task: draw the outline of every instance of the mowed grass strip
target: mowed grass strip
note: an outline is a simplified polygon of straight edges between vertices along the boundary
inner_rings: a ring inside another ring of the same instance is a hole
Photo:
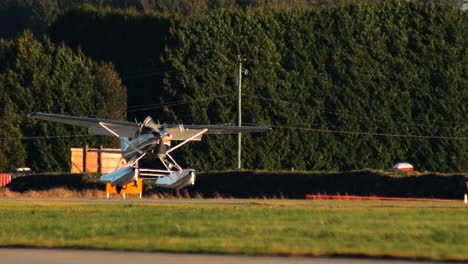
[[[461,202],[405,202],[371,201],[362,202],[350,201],[281,201],[277,203],[262,202],[245,205],[155,204],[106,204],[51,202],[24,202],[0,201],[0,246],[24,246],[123,249],[153,251],[221,253],[249,254],[320,255],[353,255],[386,256],[443,260],[468,260],[468,207]]]

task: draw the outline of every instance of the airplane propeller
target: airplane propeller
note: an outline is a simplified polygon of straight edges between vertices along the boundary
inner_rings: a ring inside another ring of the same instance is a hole
[[[146,118],[143,123],[144,127],[146,127],[151,129],[157,132],[160,132],[160,128],[161,126],[156,124],[150,116],[146,117]]]
[[[158,132],[159,135],[158,135],[160,139],[167,138],[171,136],[166,132],[166,126],[164,125],[156,124],[150,116],[148,116],[144,121],[142,126],[150,129],[156,132]]]

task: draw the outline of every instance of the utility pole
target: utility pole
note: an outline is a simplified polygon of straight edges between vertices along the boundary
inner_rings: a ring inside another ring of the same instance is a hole
[[[242,64],[245,60],[239,54],[238,57],[239,66],[238,85],[238,126],[241,127],[242,125]],[[238,132],[238,169],[242,168],[241,154],[242,144],[242,134]]]

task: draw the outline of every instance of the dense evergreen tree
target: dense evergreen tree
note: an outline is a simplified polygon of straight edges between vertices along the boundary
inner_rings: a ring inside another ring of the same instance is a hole
[[[467,15],[451,6],[417,3],[391,2],[383,4],[355,4],[312,11],[285,13],[255,13],[223,12],[182,25],[171,33],[171,47],[166,54],[165,61],[176,73],[166,75],[161,102],[173,101],[179,98],[196,102],[184,108],[165,108],[167,118],[190,123],[236,123],[236,110],[233,96],[227,100],[199,101],[206,98],[228,95],[235,91],[231,80],[236,74],[236,60],[238,53],[247,58],[246,66],[252,74],[244,79],[244,123],[270,124],[277,128],[272,134],[246,137],[244,155],[247,168],[352,169],[365,167],[388,168],[396,161],[408,160],[421,170],[466,171],[467,147],[467,104],[468,96],[466,43],[467,39],[466,27]],[[208,139],[206,147],[194,144],[185,152],[196,153],[210,153],[198,162],[191,159],[185,162],[200,168],[234,167],[234,160],[223,156],[234,157],[235,138]],[[443,138],[426,138],[437,135]],[[224,160],[221,166],[216,160]]]
[[[171,24],[177,23],[174,18],[156,15],[142,15],[133,10],[125,10],[127,11],[109,9],[99,10],[90,6],[69,11],[66,16],[60,17],[51,27],[49,31],[52,40],[58,44],[63,41],[69,46],[76,50],[81,49],[89,56],[98,61],[110,61],[116,66],[116,70],[120,72],[123,80],[128,88],[128,98],[129,106],[154,103],[156,99],[152,90],[161,86],[161,76],[167,69],[159,63],[160,57],[166,43],[167,33]],[[129,112],[129,119],[137,118],[141,120],[146,116],[142,115],[136,116]]]
[[[26,158],[26,151],[20,140],[22,136],[20,129],[21,121],[20,123],[21,117],[15,111],[14,103],[10,99],[1,85],[0,86],[0,146],[2,150],[0,153],[0,172],[7,172],[12,168],[25,166]]]
[[[168,15],[168,14],[190,19],[202,17],[211,12],[217,12],[223,10],[247,10],[251,11],[280,10],[287,11],[305,9],[314,9],[329,6],[339,5],[343,3],[358,2],[382,2],[386,0],[273,0],[173,0],[169,1],[165,0],[2,0],[0,3],[0,25],[4,25],[0,29],[0,37],[13,38],[17,36],[27,29],[33,31],[35,35],[40,37],[45,32],[50,24],[54,22],[57,16],[71,9],[84,6],[90,7],[91,6],[102,9],[129,9],[141,13],[155,13]],[[443,3],[448,3],[459,8],[463,5],[463,0],[431,0],[432,2]],[[427,0],[413,0],[415,1],[428,2]]]
[[[28,29],[34,32],[39,36],[46,31],[48,27],[56,18],[60,13],[60,9],[57,0],[2,0],[0,3],[0,25],[3,25],[0,29],[0,38],[15,38],[25,30]]]
[[[28,114],[35,111],[69,114],[76,115],[105,117],[115,119],[125,119],[126,99],[125,90],[110,64],[99,64],[94,62],[80,53],[74,53],[64,45],[56,46],[47,39],[40,41],[36,40],[31,33],[27,32],[21,36],[3,53],[2,68],[0,72],[0,83],[1,91],[4,95],[2,102],[2,122],[10,125],[3,127],[8,138],[16,138],[22,134],[28,137],[38,137],[23,141],[27,154],[26,164],[37,170],[54,171],[68,171],[70,166],[70,147],[82,146],[87,143],[94,145],[115,143],[115,140],[105,137],[82,137],[87,131],[69,126],[34,120],[27,118]],[[10,167],[17,163],[13,154],[7,163]],[[24,156],[23,151],[18,146],[18,157]],[[13,139],[9,144],[18,144],[17,140]]]

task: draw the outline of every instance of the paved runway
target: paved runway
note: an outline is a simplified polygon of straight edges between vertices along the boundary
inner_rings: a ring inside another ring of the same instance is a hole
[[[285,200],[241,199],[142,199],[134,198],[130,199],[114,198],[109,199],[103,198],[97,198],[93,199],[85,198],[0,198],[0,202],[44,202],[87,203],[110,204],[116,203],[133,204],[193,204],[216,205],[269,205],[292,206],[323,207],[323,204],[327,204],[331,201],[323,200]],[[342,205],[348,207],[352,206],[359,207],[363,204],[367,207],[380,207],[378,208],[388,207],[393,208],[398,207],[411,208],[421,208],[421,202],[408,202],[397,204],[391,203],[390,205],[389,201],[350,201],[342,200]],[[423,207],[426,208],[429,206],[433,208],[458,208],[465,209],[466,205],[462,202],[453,201],[455,202],[425,202]]]
[[[96,250],[44,249],[4,248],[0,248],[0,263],[11,264],[101,264],[105,263],[120,264],[181,264],[232,264],[236,263],[249,264],[332,264],[399,264],[407,263],[414,264],[442,263],[444,262],[413,261],[407,260],[372,259],[368,258],[341,258],[301,257],[250,256],[204,254],[186,254],[164,253],[131,252]]]

